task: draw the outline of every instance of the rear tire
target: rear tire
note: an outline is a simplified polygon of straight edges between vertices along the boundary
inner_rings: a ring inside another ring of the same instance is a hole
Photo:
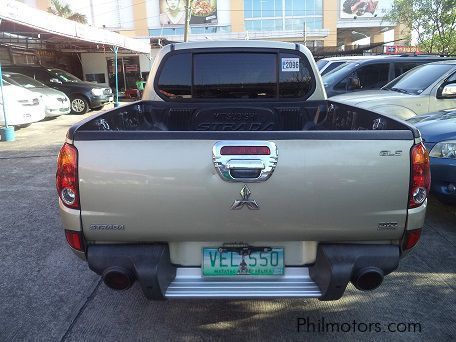
[[[89,109],[89,105],[87,99],[84,97],[79,95],[74,97],[71,100],[71,113],[74,114],[83,114],[87,113]]]

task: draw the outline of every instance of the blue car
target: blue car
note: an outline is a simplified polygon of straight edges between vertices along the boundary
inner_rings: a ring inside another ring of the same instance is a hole
[[[431,192],[435,194],[440,200],[447,203],[456,204],[456,109],[452,109],[423,115],[419,115],[408,120],[411,123],[417,127],[420,131],[424,140],[424,143],[429,152],[431,159]]]

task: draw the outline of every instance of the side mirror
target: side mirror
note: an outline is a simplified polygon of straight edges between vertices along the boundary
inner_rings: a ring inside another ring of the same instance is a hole
[[[54,78],[50,79],[50,81],[51,83],[62,84],[62,83],[59,79],[55,78]]]
[[[352,90],[361,89],[361,86],[359,78],[355,76],[352,76],[348,78],[348,81],[347,86],[348,90]]]
[[[452,83],[444,86],[438,93],[438,98],[443,99],[455,99],[456,97],[456,83]]]

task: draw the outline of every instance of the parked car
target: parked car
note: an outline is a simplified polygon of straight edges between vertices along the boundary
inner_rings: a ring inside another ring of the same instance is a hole
[[[450,58],[435,56],[410,56],[375,56],[360,60],[348,60],[342,65],[323,76],[323,81],[328,98],[329,97],[347,93],[369,90],[376,90],[380,89],[388,83],[406,72],[418,66],[436,61],[451,60]]]
[[[395,116],[404,119],[408,119],[418,114],[422,114],[456,107],[456,61],[446,61],[442,62],[437,62],[420,66],[410,71],[389,83],[380,90],[366,91],[354,93],[349,93],[331,98],[332,100],[376,111],[383,114]]]
[[[455,109],[415,116],[407,121],[413,124],[419,129],[423,137],[424,143],[430,154],[431,172],[431,190],[441,201],[449,203],[456,204],[456,107]]]
[[[52,88],[48,87],[40,82],[30,77],[18,73],[8,72],[4,72],[3,75],[8,82],[17,86],[20,86],[40,95],[45,105],[45,113],[46,117],[55,117],[64,114],[70,113],[70,102],[68,97],[63,93],[59,91]]]
[[[353,62],[375,58],[375,56],[342,56],[338,57],[334,57],[324,58],[317,61],[316,64],[320,73],[321,77],[322,76],[332,71],[336,68],[342,65],[344,65],[348,62]]]
[[[3,67],[4,71],[14,72],[26,75],[50,87],[58,90],[66,94],[69,98],[71,102],[71,112],[77,114],[84,114],[90,109],[99,110],[107,103],[113,100],[112,91],[110,88],[90,82],[83,81],[71,74],[63,70],[54,68],[47,68],[40,65],[7,65]]]
[[[137,279],[147,299],[188,298],[317,297],[322,300],[340,299],[350,281],[360,290],[372,290],[381,284],[383,277],[397,268],[401,258],[417,243],[424,221],[429,183],[429,158],[416,128],[404,122],[374,112],[327,100],[311,51],[301,44],[266,41],[205,41],[167,45],[157,54],[141,101],[88,118],[70,129],[59,155],[56,184],[66,238],[73,251],[88,262],[90,269],[102,276],[106,285],[117,290],[128,289]]]
[[[0,95],[0,125],[5,125],[5,122],[3,110],[3,106],[5,106],[5,112],[8,125],[12,126],[23,127],[29,126],[31,123],[39,121],[45,118],[45,108],[38,95],[28,90],[10,83],[5,79],[3,79],[3,94],[4,104]]]

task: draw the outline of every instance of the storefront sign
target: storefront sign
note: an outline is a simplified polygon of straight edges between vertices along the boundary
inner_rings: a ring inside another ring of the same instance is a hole
[[[388,54],[420,54],[422,53],[417,46],[404,46],[395,45],[391,46],[385,46],[385,53]]]
[[[185,25],[185,8],[186,0],[160,0],[160,24],[166,26]],[[217,24],[217,0],[190,0],[191,4],[191,13],[190,24]]]
[[[340,19],[352,19],[355,17],[384,17],[392,8],[393,0],[340,0]]]

